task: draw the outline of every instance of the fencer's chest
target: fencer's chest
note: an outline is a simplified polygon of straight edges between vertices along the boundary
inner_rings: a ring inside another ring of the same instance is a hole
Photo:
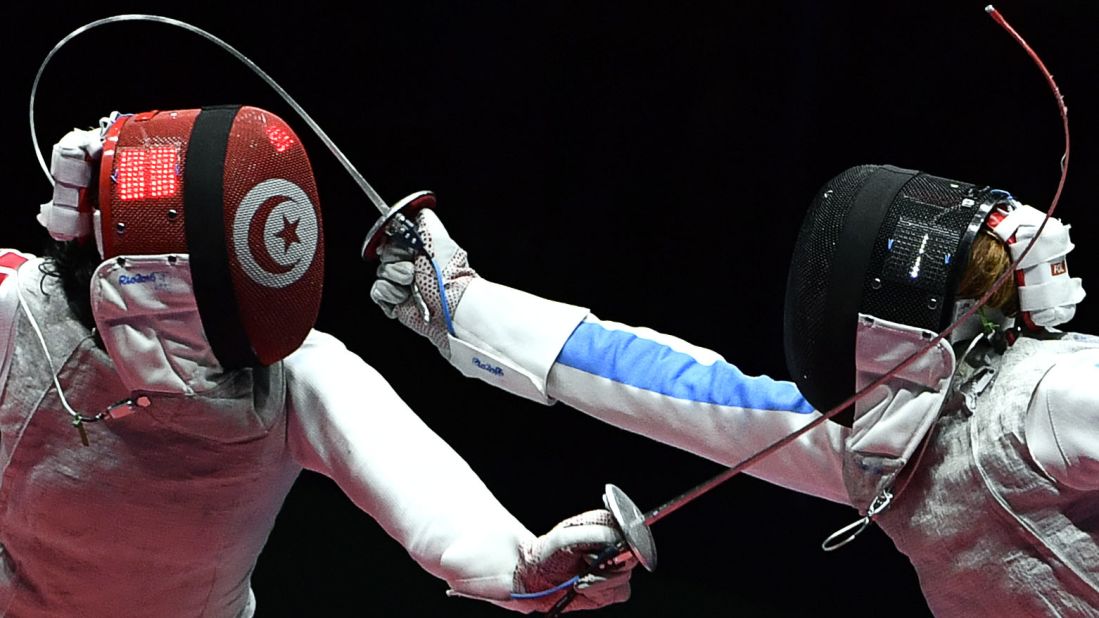
[[[58,601],[77,607],[133,607],[164,602],[164,611],[200,614],[212,598],[234,607],[247,600],[248,575],[299,469],[289,455],[285,440],[285,413],[280,409],[257,414],[251,380],[227,384],[222,397],[163,400],[124,418],[89,424],[86,428],[89,444],[85,447],[50,378],[49,364],[35,343],[19,335],[0,406],[0,540],[9,562],[0,566],[13,585],[18,606],[29,611],[58,610]],[[59,337],[51,344],[63,393],[74,409],[91,415],[131,395],[118,378],[106,354],[89,339]],[[57,352],[57,342],[72,341],[71,350]]]

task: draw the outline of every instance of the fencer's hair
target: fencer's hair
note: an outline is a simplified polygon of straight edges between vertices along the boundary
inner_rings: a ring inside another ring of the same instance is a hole
[[[1012,261],[1007,249],[1001,241],[987,233],[977,234],[971,248],[969,261],[958,286],[957,296],[961,298],[980,298],[1010,266]],[[1004,315],[1013,316],[1018,312],[1019,306],[1017,286],[1013,278],[1009,278],[989,300],[987,306],[1001,311]]]
[[[94,317],[91,309],[90,290],[91,280],[95,270],[102,261],[95,244],[91,242],[68,241],[64,242],[48,240],[44,252],[44,260],[40,263],[39,268],[43,275],[57,279],[72,315],[91,332],[95,327]],[[46,292],[43,284],[42,291]],[[43,277],[42,284],[46,283]]]

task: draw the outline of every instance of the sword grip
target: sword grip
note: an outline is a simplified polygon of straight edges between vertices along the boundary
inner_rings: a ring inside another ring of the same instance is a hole
[[[595,558],[584,571],[578,575],[581,580],[585,577],[604,568],[619,555],[628,550],[623,544],[612,544],[605,547]],[[558,618],[563,611],[574,599],[578,593],[579,579],[576,584],[569,588],[566,592],[551,608],[546,614],[547,618]]]
[[[410,249],[417,253],[426,253],[422,240],[416,230],[415,224],[401,213],[396,213],[386,229],[386,234],[392,242]]]

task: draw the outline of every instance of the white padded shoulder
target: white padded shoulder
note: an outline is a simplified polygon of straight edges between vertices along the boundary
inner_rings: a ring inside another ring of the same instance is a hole
[[[0,249],[0,388],[6,382],[15,339],[14,332],[19,306],[19,296],[17,291],[18,281],[17,270],[33,258],[33,256],[9,249]]]

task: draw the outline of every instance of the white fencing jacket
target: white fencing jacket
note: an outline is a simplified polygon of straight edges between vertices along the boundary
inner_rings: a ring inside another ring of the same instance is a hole
[[[916,567],[929,604],[939,615],[1099,615],[1099,384],[1099,339],[1070,335],[1062,341],[1042,342],[1024,338],[1007,352],[1001,374],[967,412],[960,408],[919,426],[932,424],[926,456],[910,474],[909,487],[878,520]],[[715,353],[653,331],[598,319],[582,308],[554,302],[476,278],[468,287],[455,314],[450,360],[464,373],[545,404],[559,400],[604,421],[727,465],[733,465],[819,416],[791,383],[745,375]],[[845,450],[861,446],[858,434],[836,424],[824,423],[746,471],[750,474],[794,490],[862,508],[853,494]],[[916,393],[939,406],[950,385],[950,374],[930,372]]]
[[[249,586],[250,575],[290,487],[303,467],[329,476],[428,572],[447,581],[459,593],[494,598],[507,607],[520,543],[533,535],[502,507],[464,461],[410,410],[380,375],[331,336],[313,331],[298,351],[272,367],[221,374],[212,387],[189,396],[152,396],[152,405],[123,418],[85,425],[91,445],[83,447],[69,415],[61,408],[45,354],[20,306],[20,295],[40,325],[65,394],[75,409],[91,415],[130,395],[110,357],[70,313],[56,279],[40,274],[39,261],[13,252],[0,252],[0,514],[0,614],[15,616],[251,616],[256,605]]]

